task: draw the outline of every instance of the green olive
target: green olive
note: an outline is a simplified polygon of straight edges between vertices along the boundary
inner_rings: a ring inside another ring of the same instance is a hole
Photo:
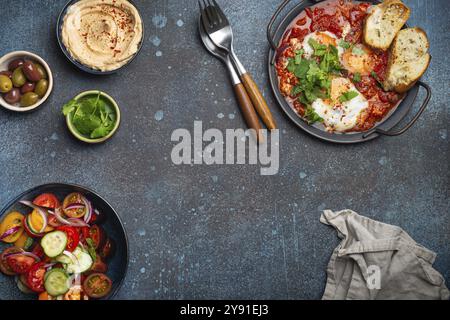
[[[34,90],[35,93],[41,98],[45,95],[48,89],[49,85],[49,84],[48,80],[44,79],[42,79],[38,81]]]
[[[40,75],[42,79],[47,79],[47,73],[45,69],[41,64],[35,63],[34,64],[34,65],[37,71]]]
[[[4,75],[0,75],[0,92],[2,93],[6,93],[12,90],[13,86],[13,84],[11,80],[8,76]]]
[[[39,96],[36,93],[32,92],[28,92],[21,97],[20,101],[20,105],[23,107],[28,107],[35,104],[39,100]]]
[[[20,68],[15,69],[12,76],[12,81],[14,86],[20,88],[18,87],[22,87],[27,81],[27,77],[26,79],[25,75],[22,70],[22,67],[18,67]]]

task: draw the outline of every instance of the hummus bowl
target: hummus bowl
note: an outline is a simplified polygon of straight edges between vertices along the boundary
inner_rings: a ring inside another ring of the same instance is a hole
[[[71,0],[64,7],[58,19],[56,32],[59,45],[67,58],[81,70],[92,74],[103,75],[115,73],[126,66],[134,60],[142,48],[144,36],[144,24],[138,10],[133,2],[125,0]]]

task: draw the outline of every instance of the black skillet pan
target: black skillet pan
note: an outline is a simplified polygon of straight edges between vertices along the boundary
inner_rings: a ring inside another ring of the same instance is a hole
[[[61,202],[67,194],[74,192],[79,192],[86,196],[92,203],[94,208],[98,209],[105,217],[104,221],[101,225],[106,232],[107,236],[111,238],[115,243],[115,252],[111,259],[107,261],[108,269],[107,274],[113,282],[111,293],[103,299],[110,299],[114,297],[122,285],[128,268],[128,242],[124,226],[118,214],[107,201],[95,192],[87,188],[76,185],[68,184],[53,183],[35,187],[17,196],[6,204],[0,212],[0,222],[6,214],[12,211],[18,211],[23,214],[28,213],[32,210],[18,203],[19,200],[28,200],[32,201],[35,197],[43,193],[52,193],[56,195]],[[0,273],[0,300],[13,300],[38,299],[36,294],[29,295],[22,293],[18,288],[15,282],[14,277],[10,277]],[[10,245],[0,243],[0,252]]]
[[[337,133],[330,133],[319,127],[311,126],[298,115],[292,108],[281,93],[279,87],[278,76],[275,67],[276,52],[279,44],[285,32],[293,20],[306,8],[315,5],[322,0],[301,0],[295,7],[291,9],[278,25],[274,28],[275,22],[278,20],[281,13],[291,1],[289,0],[284,0],[273,16],[269,23],[267,30],[268,41],[271,47],[269,52],[268,67],[270,83],[275,97],[282,109],[291,120],[299,127],[310,134],[322,140],[335,143],[346,144],[359,143],[373,140],[381,135],[392,136],[397,136],[403,134],[414,124],[424,111],[431,97],[431,88],[426,84],[420,81],[412,88],[407,92],[405,97],[399,105],[393,110],[379,123],[373,128],[365,132],[349,133],[345,134]],[[416,115],[401,129],[393,130],[409,112],[413,105],[417,97],[420,86],[426,90],[426,95],[425,99]],[[381,1],[375,0],[368,0],[363,2],[379,3]]]

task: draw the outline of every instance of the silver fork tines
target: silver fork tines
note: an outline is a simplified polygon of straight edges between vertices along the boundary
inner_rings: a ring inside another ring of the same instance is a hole
[[[201,11],[202,21],[205,27],[207,32],[214,32],[219,30],[230,25],[225,15],[218,5],[215,0],[198,0]]]

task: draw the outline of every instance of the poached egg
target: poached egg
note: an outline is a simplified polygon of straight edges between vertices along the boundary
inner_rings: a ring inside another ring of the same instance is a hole
[[[323,119],[323,123],[328,131],[346,132],[358,125],[362,119],[364,112],[369,108],[369,103],[365,97],[360,93],[348,78],[340,77],[335,77],[331,83],[330,99],[317,99],[312,103],[312,107],[317,114]],[[340,97],[350,91],[357,93],[357,96],[349,100],[350,101],[341,102]]]

